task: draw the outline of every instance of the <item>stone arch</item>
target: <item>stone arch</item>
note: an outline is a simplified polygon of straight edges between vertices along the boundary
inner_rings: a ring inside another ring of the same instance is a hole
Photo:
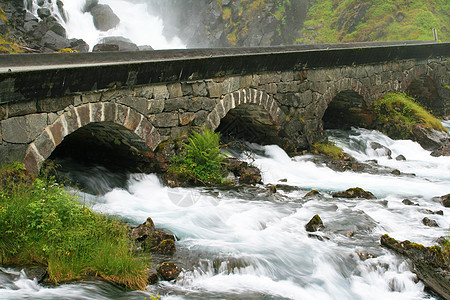
[[[77,130],[93,123],[105,123],[110,122],[121,126],[134,134],[143,141],[148,148],[152,151],[157,147],[161,140],[160,136],[156,129],[148,120],[145,116],[133,109],[124,105],[111,102],[97,102],[84,104],[67,110],[61,115],[51,124],[46,127],[42,133],[32,142],[28,146],[24,160],[24,164],[27,170],[34,173],[38,173],[42,164],[51,154],[55,150],[57,146],[61,144],[65,137],[71,134]]]
[[[205,126],[210,129],[216,130],[220,123],[221,119],[225,117],[230,110],[233,109],[242,104],[254,104],[260,106],[266,110],[273,121],[281,126],[285,122],[286,116],[274,98],[265,92],[259,90],[247,88],[231,93],[225,95],[216,105],[208,115],[205,122]]]
[[[239,91],[225,95],[216,105],[206,119],[206,126],[211,129],[216,130],[220,130],[224,138],[231,137],[257,143],[266,144],[272,143],[282,145],[281,141],[283,134],[279,134],[286,119],[285,115],[274,98],[266,93],[255,89],[244,89]]]
[[[445,83],[443,80],[439,80],[439,76],[433,72],[419,72],[407,82],[407,86],[405,89],[406,94],[407,94],[416,100],[420,104],[428,110],[434,114],[440,116],[445,115],[445,105],[446,107],[445,99],[448,98],[450,93],[445,89]]]

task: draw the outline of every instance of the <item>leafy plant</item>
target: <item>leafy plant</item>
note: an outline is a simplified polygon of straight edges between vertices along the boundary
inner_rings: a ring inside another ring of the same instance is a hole
[[[201,133],[193,131],[188,139],[188,143],[183,145],[186,151],[184,155],[178,156],[174,156],[172,160],[172,164],[169,171],[179,177],[187,179],[191,178],[205,184],[218,183],[222,183],[224,174],[222,166],[226,154],[220,152],[220,133],[217,133],[209,129],[203,129]]]

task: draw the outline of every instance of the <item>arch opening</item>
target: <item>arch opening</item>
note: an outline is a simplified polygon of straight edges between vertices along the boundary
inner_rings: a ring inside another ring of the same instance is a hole
[[[436,84],[434,80],[430,75],[423,75],[419,76],[412,81],[406,90],[406,94],[415,99],[418,103],[424,107],[436,116],[440,116],[444,115],[444,103],[443,99],[439,95],[438,90]]]
[[[280,126],[273,120],[268,112],[262,106],[255,104],[241,104],[231,110],[222,118],[218,127],[216,130],[221,133],[223,141],[227,142],[236,140],[265,145],[268,144],[279,144],[280,140]]]
[[[53,162],[60,167],[57,170],[57,175],[87,191],[95,194],[104,193],[114,187],[125,187],[128,179],[128,173],[149,173],[155,171],[155,165],[153,159],[153,153],[147,144],[135,133],[121,125],[111,122],[97,122],[95,123],[90,123],[78,129],[65,137],[61,143],[55,148],[47,160]],[[104,182],[97,182],[93,183],[88,181],[86,175],[97,171]]]
[[[329,104],[322,119],[324,129],[342,129],[347,130],[353,127],[368,127],[372,121],[373,117],[364,101],[363,97],[353,90],[348,90],[338,93]]]

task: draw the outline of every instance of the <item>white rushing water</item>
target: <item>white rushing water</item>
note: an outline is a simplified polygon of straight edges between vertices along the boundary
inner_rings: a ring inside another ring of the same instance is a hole
[[[166,49],[182,49],[186,47],[179,38],[166,39],[163,34],[163,23],[161,19],[150,14],[146,3],[135,3],[124,0],[100,0],[99,3],[109,5],[115,14],[119,17],[120,21],[118,26],[105,32],[100,31],[95,28],[92,17],[90,13],[83,13],[83,7],[86,0],[62,0],[67,18],[65,22],[58,9],[56,1],[45,0],[43,7],[50,8],[54,15],[66,29],[68,38],[73,38],[82,39],[90,45],[90,49],[105,37],[118,36],[126,37],[139,46],[152,46],[155,50]],[[32,13],[37,16],[38,4],[39,0],[25,0],[25,4],[28,1],[32,2]]]
[[[448,235],[450,209],[442,206],[434,197],[450,193],[450,157],[434,158],[418,145],[409,141],[394,141],[378,132],[361,129],[355,129],[347,133],[334,132],[331,138],[360,161],[376,159],[381,166],[395,167],[403,172],[415,171],[416,176],[407,175],[395,176],[387,172],[377,174],[346,172],[338,173],[322,165],[313,163],[310,156],[290,158],[277,146],[258,146],[265,155],[256,155],[254,164],[261,168],[265,185],[282,183],[291,187],[280,186],[277,193],[271,193],[262,186],[230,189],[202,188],[171,188],[163,186],[156,175],[131,175],[126,189],[116,189],[95,200],[95,209],[100,212],[116,214],[135,224],[143,223],[150,215],[157,226],[171,230],[179,239],[174,259],[184,270],[176,282],[162,282],[148,288],[149,294],[124,291],[104,283],[86,283],[62,286],[55,288],[41,286],[29,280],[16,270],[1,270],[0,275],[0,298],[19,299],[26,297],[37,299],[57,299],[61,297],[68,299],[141,299],[158,293],[166,299],[434,299],[425,293],[423,285],[410,270],[410,264],[379,245],[380,236],[386,233],[399,240],[408,240],[432,246],[438,237]],[[357,186],[372,191],[379,199],[371,200],[332,198],[330,193]],[[326,228],[320,235],[329,238],[322,241],[308,236],[304,226],[315,214],[320,214]],[[375,141],[391,149],[393,157],[402,154],[407,158],[404,162],[386,158],[364,146]],[[425,217],[435,220],[440,227],[426,227],[421,221]],[[361,261],[357,252],[372,252],[376,257]],[[310,189],[318,189],[323,196],[303,198]],[[407,197],[419,206],[406,206],[401,201]],[[442,210],[444,215],[429,213]],[[350,230],[354,236],[346,235]]]

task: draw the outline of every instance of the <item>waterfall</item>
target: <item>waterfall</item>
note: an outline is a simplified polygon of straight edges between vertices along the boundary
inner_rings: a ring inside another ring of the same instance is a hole
[[[161,19],[153,15],[148,11],[149,7],[144,3],[137,3],[125,0],[100,0],[99,4],[109,5],[115,14],[120,18],[120,22],[116,27],[104,32],[97,30],[94,25],[93,19],[90,13],[83,12],[83,8],[85,4],[86,0],[60,0],[56,1],[46,0],[24,0],[25,7],[27,7],[32,14],[38,17],[37,8],[49,8],[53,16],[63,25],[66,30],[68,38],[73,38],[82,39],[88,43],[91,49],[105,37],[120,36],[127,38],[139,46],[150,46],[156,50],[163,49],[178,49],[186,47],[177,36],[168,40],[163,34],[164,25]],[[58,8],[58,2],[62,2],[63,10]]]

